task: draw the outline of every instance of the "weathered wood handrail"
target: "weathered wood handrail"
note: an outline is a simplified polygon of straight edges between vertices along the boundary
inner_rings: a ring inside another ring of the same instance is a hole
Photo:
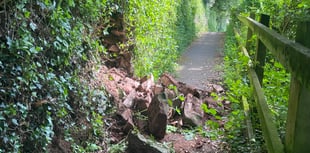
[[[239,20],[241,21],[251,29],[271,52],[272,52],[280,63],[291,72],[296,73],[300,81],[305,84],[310,85],[310,73],[309,69],[310,63],[310,49],[306,47],[287,38],[279,34],[258,22],[248,17],[246,17],[238,16]],[[298,61],[295,60],[298,59]]]
[[[256,102],[257,100],[258,113],[261,120],[262,127],[264,138],[266,142],[268,151],[274,153],[282,153],[284,152],[284,148],[278,133],[277,130],[276,125],[272,122],[271,121],[273,120],[271,112],[268,106],[258,77],[254,69],[253,64],[247,50],[242,44],[239,39],[238,43],[240,48],[240,49],[243,53],[243,54],[249,58],[248,66],[249,76],[250,79],[254,89],[255,95],[257,99]],[[235,29],[235,35],[236,37],[240,37],[239,33]]]
[[[264,45],[257,48],[262,48],[266,47],[285,68],[289,70],[291,74],[290,91],[289,99],[285,141],[284,149],[274,124],[272,121],[272,117],[261,88],[262,85],[263,69],[264,64],[260,64],[259,62],[264,62],[266,56],[260,52],[265,52],[264,48],[261,50],[257,49],[255,54],[262,57],[255,58],[254,64],[255,62],[254,68],[249,68],[249,72],[251,80],[257,100],[257,104],[259,115],[263,129],[264,138],[269,152],[301,153],[310,152],[310,142],[308,139],[310,136],[310,70],[310,41],[309,37],[310,33],[310,22],[303,22],[298,25],[296,36],[296,42],[292,41],[270,29],[262,24],[250,18],[238,16],[239,20],[243,22],[252,31],[248,36],[252,33],[258,36],[258,41],[263,43],[258,43],[258,45]],[[246,48],[242,47],[242,51],[246,53]]]

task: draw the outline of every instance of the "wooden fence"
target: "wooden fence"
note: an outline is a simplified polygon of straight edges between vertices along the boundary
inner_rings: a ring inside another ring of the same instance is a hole
[[[268,152],[273,153],[310,153],[310,48],[310,22],[300,22],[296,32],[296,41],[293,41],[277,33],[269,28],[269,16],[265,15],[261,15],[260,22],[258,22],[249,17],[238,16],[239,20],[248,27],[248,31],[247,40],[251,39],[253,34],[257,36],[257,47],[254,60],[249,62],[249,68],[248,70],[256,101],[256,106],[262,127],[263,134],[266,144]],[[271,52],[280,63],[291,73],[290,92],[288,106],[285,140],[283,143],[280,138],[270,110],[268,107],[262,88],[263,84],[263,78],[266,53],[267,50]],[[246,47],[242,46],[240,48],[245,55],[249,57]]]

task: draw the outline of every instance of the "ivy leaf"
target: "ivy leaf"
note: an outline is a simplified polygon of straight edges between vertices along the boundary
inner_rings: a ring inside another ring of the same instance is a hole
[[[8,137],[4,136],[6,137],[3,137],[3,141],[5,144],[9,141]]]
[[[15,125],[18,125],[18,123],[16,119],[12,119],[12,123]]]
[[[13,41],[10,37],[6,37],[7,41],[7,45],[9,46],[10,49],[12,46]]]
[[[30,52],[34,54],[38,53],[38,52],[35,47],[31,47],[30,50]]]
[[[92,143],[87,145],[87,149],[91,151],[96,151],[101,149],[101,147],[95,144]]]
[[[27,11],[24,13],[25,18],[29,19],[29,18],[31,14],[31,12]]]
[[[109,34],[108,29],[109,28],[105,28],[103,31],[103,35],[105,36]]]
[[[0,117],[0,121],[3,120],[5,120],[4,115],[3,117],[1,113]]]
[[[31,22],[29,25],[32,30],[35,31],[37,29],[37,25],[35,23]]]

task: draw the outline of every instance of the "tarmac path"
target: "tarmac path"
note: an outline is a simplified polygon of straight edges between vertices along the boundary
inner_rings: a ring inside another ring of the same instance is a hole
[[[177,80],[198,88],[206,89],[208,84],[212,83],[216,83],[222,80],[223,73],[221,69],[221,66],[223,62],[223,55],[224,43],[225,33],[209,32],[200,35],[188,48],[181,57],[178,62],[179,66],[177,72]]]

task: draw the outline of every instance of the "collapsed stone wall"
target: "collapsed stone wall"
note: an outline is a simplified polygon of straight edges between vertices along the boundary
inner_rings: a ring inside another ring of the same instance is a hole
[[[220,94],[225,90],[220,86],[211,84],[208,90],[203,90],[192,87],[182,82],[177,81],[171,76],[167,74],[163,74],[160,78],[158,82],[155,83],[152,76],[139,79],[132,78],[124,71],[114,68],[109,68],[104,66],[96,73],[96,78],[103,81],[95,83],[103,84],[117,107],[117,115],[122,119],[122,129],[125,133],[128,132],[136,127],[142,132],[153,136],[157,139],[162,139],[166,133],[166,126],[169,124],[177,127],[190,126],[200,126],[204,124],[206,120],[212,120],[217,121],[213,115],[203,111],[202,104],[206,104],[208,108],[215,109],[217,114],[221,116],[227,114],[230,103],[226,100],[218,100],[211,97],[211,93],[214,92]],[[223,126],[223,121],[219,124]],[[179,113],[176,109],[180,111]]]

